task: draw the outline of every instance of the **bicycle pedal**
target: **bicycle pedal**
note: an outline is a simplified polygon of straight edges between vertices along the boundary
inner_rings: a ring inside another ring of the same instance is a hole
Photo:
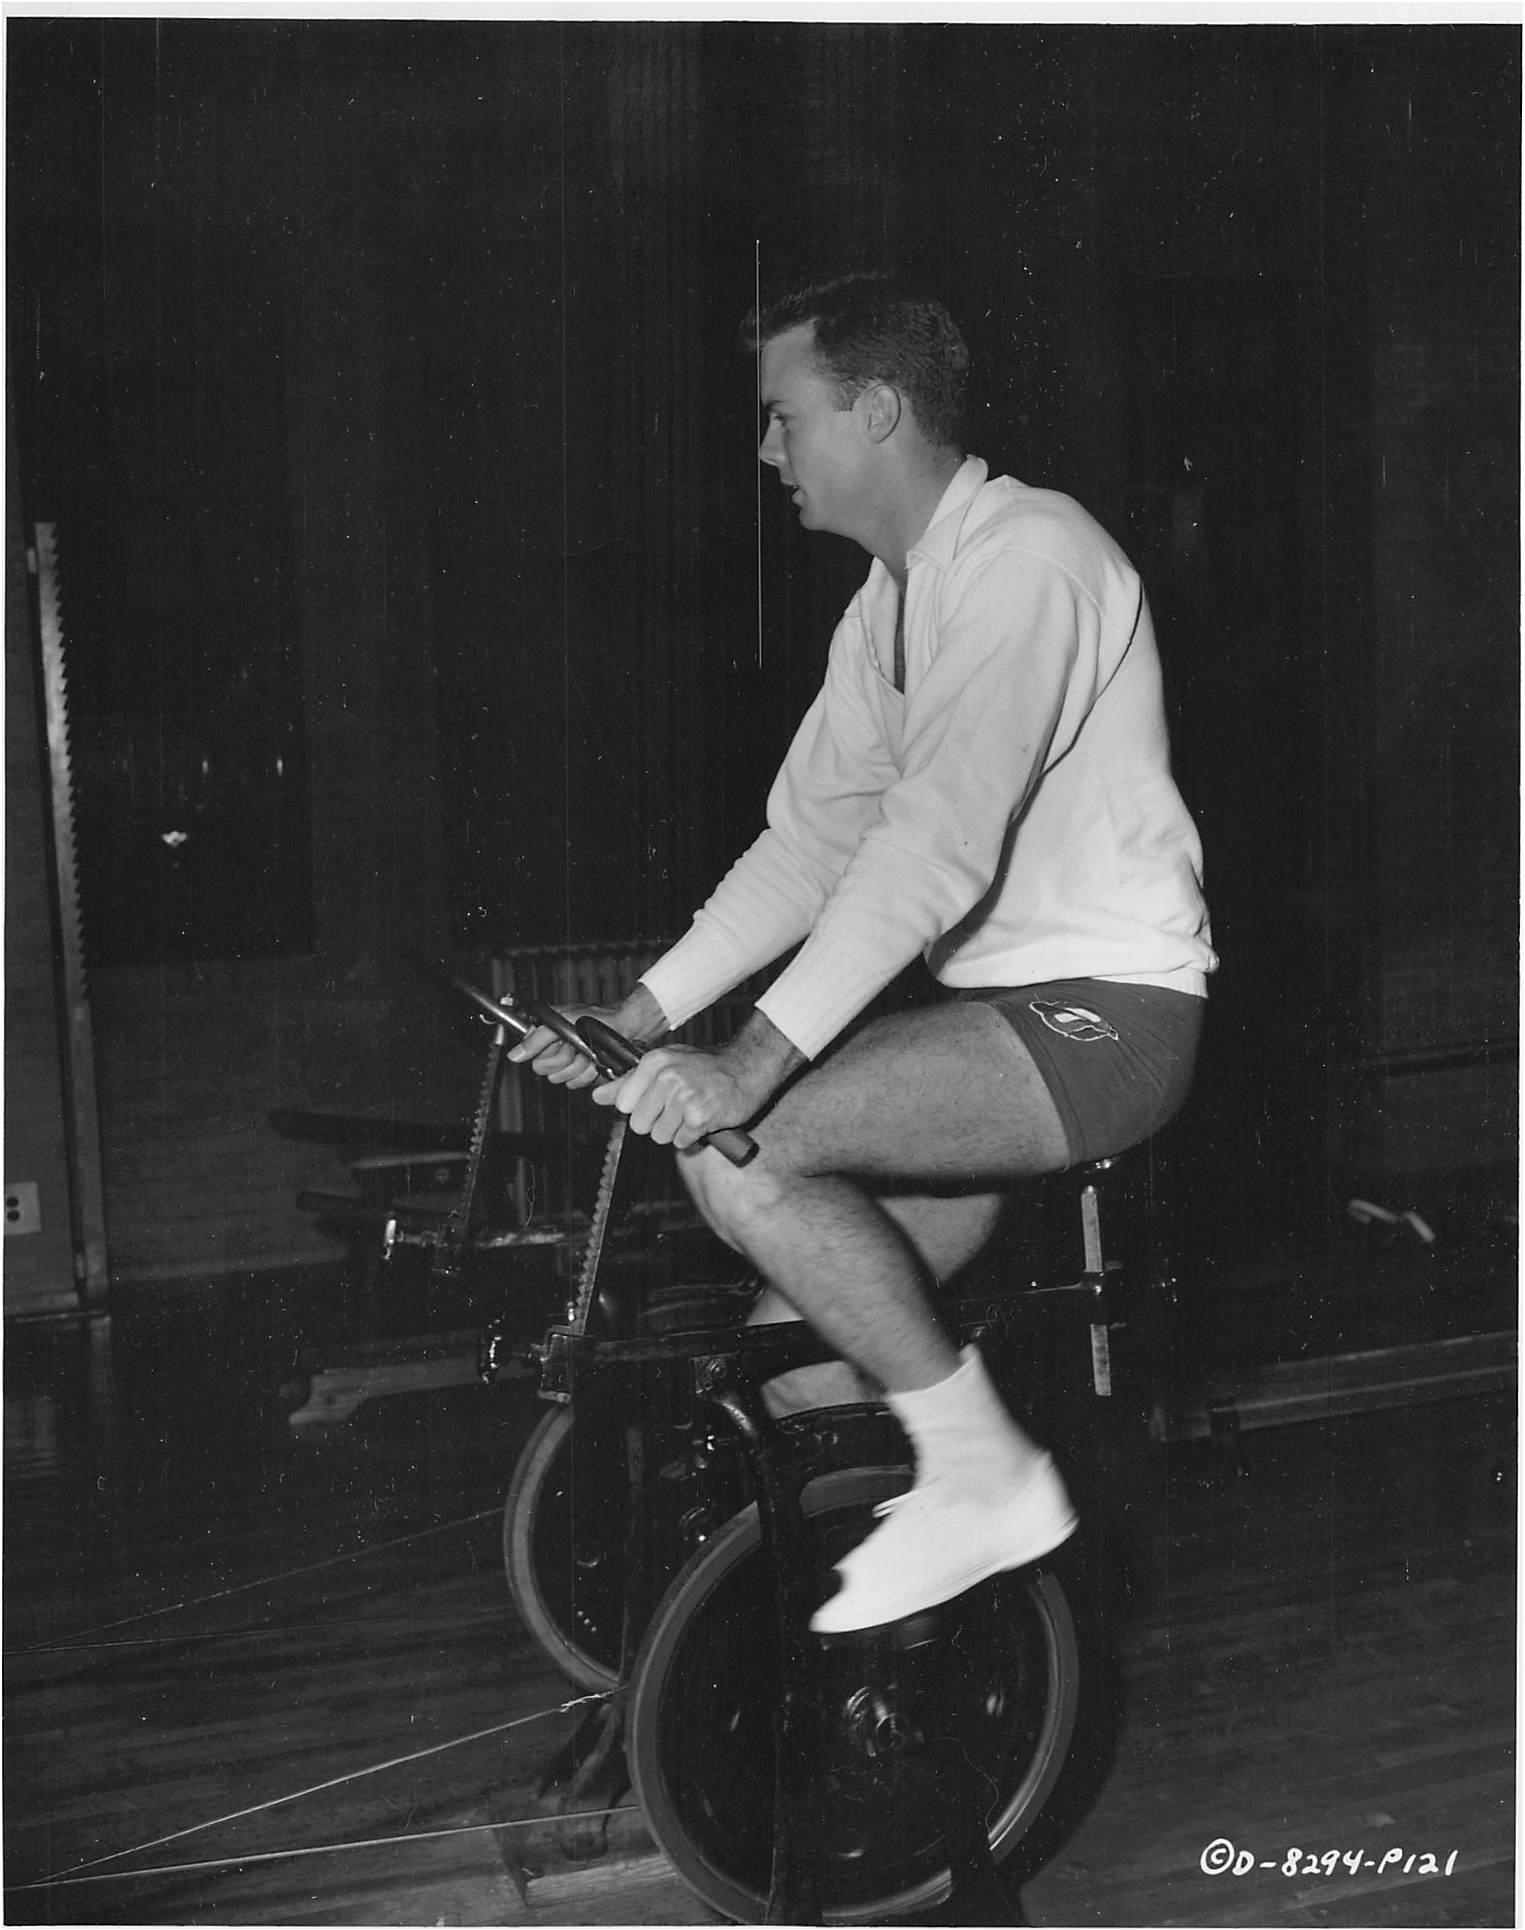
[[[684,1481],[714,1474],[729,1465],[734,1465],[735,1456],[732,1444],[718,1440],[707,1431],[687,1441],[680,1452],[661,1465],[657,1472],[658,1479],[670,1482]]]
[[[657,1479],[672,1484],[687,1482],[711,1471],[714,1463],[710,1456],[700,1449],[687,1449],[660,1466],[657,1472]]]
[[[947,1640],[953,1632],[948,1611],[954,1604],[944,1603],[895,1620],[860,1629],[818,1634],[816,1639],[823,1649],[834,1655],[847,1651],[903,1652]]]
[[[716,1510],[709,1506],[701,1505],[688,1510],[679,1519],[677,1526],[680,1543],[695,1548],[715,1531],[717,1524]]]

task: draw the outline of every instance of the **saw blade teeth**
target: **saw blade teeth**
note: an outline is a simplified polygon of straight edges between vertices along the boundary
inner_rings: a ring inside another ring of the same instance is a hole
[[[51,784],[61,938],[74,983],[86,987],[83,908],[79,889],[69,721],[66,647],[56,525],[40,522],[35,529],[38,610],[45,718]]]
[[[501,1026],[489,1052],[480,1085],[461,1190],[448,1216],[437,1254],[436,1270],[447,1274],[460,1264],[470,1237],[472,1218],[484,1155],[491,1129],[493,1108],[502,1067],[505,1043]]]
[[[591,1312],[619,1174],[619,1169],[628,1129],[628,1120],[622,1115],[617,1117],[610,1131],[600,1175],[597,1197],[572,1310],[572,1325],[577,1332],[584,1332]]]

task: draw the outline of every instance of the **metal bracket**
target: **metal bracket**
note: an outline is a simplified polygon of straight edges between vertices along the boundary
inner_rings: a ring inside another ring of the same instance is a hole
[[[1094,1301],[1089,1329],[1094,1392],[1100,1397],[1110,1397],[1112,1390],[1107,1270],[1102,1246],[1099,1190],[1094,1182],[1088,1182],[1081,1191],[1081,1209],[1085,1280]]]

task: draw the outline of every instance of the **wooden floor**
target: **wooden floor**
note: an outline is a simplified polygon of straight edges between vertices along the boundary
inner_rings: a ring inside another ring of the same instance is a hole
[[[5,1919],[11,1923],[299,1924],[702,1923],[714,1921],[651,1852],[633,1810],[615,1811],[588,1861],[567,1861],[535,1795],[539,1770],[576,1722],[572,1690],[540,1660],[509,1609],[499,1561],[499,1504],[518,1447],[541,1410],[526,1382],[378,1402],[342,1428],[295,1440],[284,1426],[256,1333],[242,1358],[205,1364],[167,1329],[133,1336],[112,1339],[20,1334],[6,1348]],[[1086,1925],[1506,1925],[1515,1922],[1515,1527],[1513,1398],[1495,1395],[1245,1436],[1237,1458],[1215,1444],[1163,1448],[1124,1428],[1105,1447],[1117,1572],[1125,1576],[1110,1722],[1089,1731],[1067,1807],[1021,1867],[1021,1905],[1032,1923]],[[1212,1857],[1238,1858],[1247,1873],[1209,1873]]]

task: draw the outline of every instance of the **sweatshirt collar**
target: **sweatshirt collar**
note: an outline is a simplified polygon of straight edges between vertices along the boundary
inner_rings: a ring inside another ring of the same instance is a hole
[[[946,568],[953,560],[963,519],[988,477],[988,465],[979,457],[967,456],[952,477],[923,534],[907,552],[908,564],[911,559],[924,559]]]

